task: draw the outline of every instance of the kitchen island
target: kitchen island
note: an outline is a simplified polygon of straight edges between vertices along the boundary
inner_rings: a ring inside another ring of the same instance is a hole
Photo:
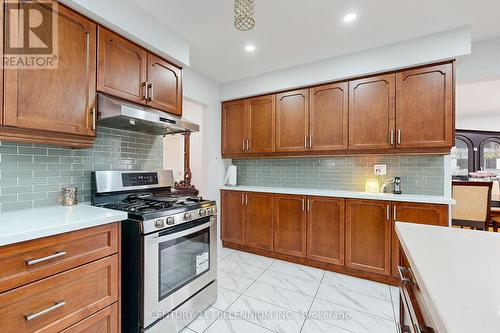
[[[413,277],[420,295],[418,307],[422,314],[426,325],[432,327],[436,333],[485,333],[498,332],[500,328],[500,267],[495,259],[500,250],[500,234],[496,233],[396,222],[396,231]]]

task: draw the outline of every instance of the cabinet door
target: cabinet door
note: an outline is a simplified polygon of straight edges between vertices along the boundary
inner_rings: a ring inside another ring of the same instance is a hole
[[[143,49],[118,35],[104,28],[98,27],[98,61],[97,90],[106,93],[138,103],[146,103],[146,92],[147,52]]]
[[[395,74],[388,74],[349,82],[349,149],[388,149],[394,146],[395,135],[394,131],[395,127]]]
[[[396,126],[398,133],[397,148],[451,147],[453,144],[454,131],[453,86],[453,64],[446,64],[401,72],[396,74],[396,104]]]
[[[248,136],[249,144],[248,151],[252,153],[261,153],[274,152],[275,148],[275,95],[257,97],[248,99],[248,125]]]
[[[340,150],[347,149],[348,145],[348,82],[320,86],[310,89],[309,137],[310,135],[309,149],[317,151],[328,150]]]
[[[119,328],[120,324],[120,316],[118,312],[118,303],[115,303],[89,317],[66,329],[60,332],[63,333],[116,333],[120,332]]]
[[[221,198],[221,237],[223,241],[239,244],[245,244],[245,216],[244,203],[245,193],[238,191],[222,191]]]
[[[307,204],[307,257],[311,259],[340,265],[344,265],[344,232],[345,218],[344,214],[345,200],[341,199],[322,197],[309,197]]]
[[[274,237],[274,250],[279,253],[301,257],[306,257],[306,208],[306,198],[302,196],[286,195],[276,196],[275,224]]]
[[[95,83],[96,69],[95,60],[96,38],[96,25],[84,17],[62,6],[57,6],[58,30],[58,67],[54,69],[5,69],[4,74],[4,125],[22,128],[90,136],[95,136],[93,122],[95,102]],[[17,4],[22,10],[27,6],[34,6],[44,15],[52,15],[52,9],[42,3],[32,2],[26,4],[21,2]]]
[[[406,222],[422,224],[426,224],[440,226],[449,226],[449,207],[446,205],[439,205],[414,203],[394,202],[393,205],[393,220],[399,222]],[[392,274],[396,277],[400,277],[397,268],[400,262],[400,246],[394,226],[392,229]]]
[[[246,230],[245,234],[246,238],[246,245],[267,250],[272,250],[273,246],[274,205],[274,194],[256,193],[246,193],[245,202],[245,220]]]
[[[223,103],[222,108],[222,154],[240,154],[246,152],[247,124],[248,120],[247,113],[247,100],[239,100]]]
[[[276,101],[276,151],[280,152],[295,151],[303,151],[307,150],[308,144],[308,103],[309,95],[307,89],[304,89],[277,94]]]
[[[149,53],[148,56],[148,71],[147,75],[148,85],[148,105],[154,108],[177,115],[182,115],[182,70],[179,68],[156,56]]]
[[[391,217],[390,207],[392,205],[388,202],[369,200],[347,200],[346,219],[346,266],[356,269],[380,274],[391,275],[390,259]]]

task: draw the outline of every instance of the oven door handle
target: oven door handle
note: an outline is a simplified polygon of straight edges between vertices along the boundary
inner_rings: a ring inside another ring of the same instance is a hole
[[[212,219],[210,221],[197,227],[185,230],[184,231],[163,236],[158,236],[158,234],[150,235],[152,236],[147,237],[147,241],[156,242],[160,243],[189,235],[197,232],[212,226],[215,222],[215,221],[216,220]]]

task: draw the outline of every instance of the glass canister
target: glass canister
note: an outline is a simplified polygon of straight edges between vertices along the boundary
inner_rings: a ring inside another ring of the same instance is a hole
[[[61,201],[61,205],[66,206],[70,206],[77,205],[78,202],[77,197],[77,192],[78,188],[74,187],[68,187],[62,189],[60,203]]]

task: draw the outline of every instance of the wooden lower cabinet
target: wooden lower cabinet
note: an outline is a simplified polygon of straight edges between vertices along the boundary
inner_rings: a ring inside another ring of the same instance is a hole
[[[246,193],[245,196],[245,245],[268,250],[273,250],[273,236],[274,214],[274,195],[263,193]]]
[[[444,226],[448,226],[448,205],[337,198],[330,197],[293,195],[223,190],[221,194],[221,210],[222,238],[224,245],[242,250],[352,275],[385,283],[396,284],[398,275],[397,267],[400,262],[400,250],[395,228],[395,221]]]
[[[245,214],[244,207],[245,193],[237,191],[222,191],[221,196],[221,237],[223,241],[225,241],[237,244],[245,244]]]
[[[308,197],[307,202],[307,258],[310,259],[340,265],[344,265],[344,248],[345,236],[344,232],[345,218],[345,200],[341,199],[324,197]]]
[[[288,195],[276,195],[275,225],[274,232],[274,250],[275,252],[298,257],[306,257],[306,197],[302,196]]]
[[[112,305],[83,320],[76,324],[62,331],[62,333],[108,333],[119,332],[119,328],[120,326],[118,312],[118,307],[117,303]]]
[[[390,213],[391,203],[386,201],[364,200],[346,200],[346,266],[360,270],[385,275],[389,275],[391,271],[390,264],[391,226],[392,222]]]
[[[421,204],[417,203],[394,202],[393,205],[392,215],[393,221],[404,222],[442,226],[449,226],[449,207],[446,205]],[[392,265],[391,269],[393,277],[399,277],[399,273],[397,267],[400,263],[400,246],[394,225],[392,228]]]
[[[7,249],[15,252],[1,266],[8,268],[0,281],[0,332],[80,332],[108,332],[118,333],[120,329],[119,299],[120,291],[120,279],[119,223],[106,225],[1,247],[0,252]],[[61,256],[51,259],[44,260],[34,264],[29,264],[33,254],[42,254],[56,246],[59,241],[66,252],[67,258]],[[22,270],[18,264],[23,257],[30,259],[22,261],[28,270]],[[88,244],[82,244],[81,239],[86,240]],[[29,271],[33,271],[33,277],[29,277]],[[109,238],[106,242],[103,238]]]

